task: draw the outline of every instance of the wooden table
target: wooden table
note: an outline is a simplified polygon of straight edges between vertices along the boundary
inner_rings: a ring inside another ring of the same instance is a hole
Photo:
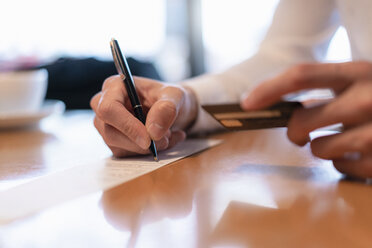
[[[265,130],[218,134],[211,137],[223,139],[225,143],[174,163],[107,191],[94,193],[53,207],[34,215],[0,227],[0,247],[190,247],[372,247],[372,187],[367,183],[344,180],[342,176],[333,169],[330,162],[314,158],[307,147],[300,148],[293,145],[286,139],[285,129]],[[39,129],[0,131],[0,190],[25,181],[85,162],[111,155],[92,125],[92,112],[69,112],[61,117],[49,118],[43,121]]]

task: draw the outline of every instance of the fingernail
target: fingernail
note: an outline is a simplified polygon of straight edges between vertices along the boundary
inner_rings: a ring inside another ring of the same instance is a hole
[[[150,139],[146,138],[145,138],[138,136],[136,139],[136,143],[143,149],[148,149],[150,145]]]
[[[247,100],[243,100],[241,103],[241,107],[244,109],[250,108],[249,107],[249,101],[247,104]]]
[[[159,147],[156,147],[160,150],[164,150],[168,148],[169,144],[169,139],[166,137],[163,138],[165,139],[161,139],[160,142],[157,142],[157,146]]]
[[[148,131],[151,137],[156,140],[160,139],[163,136],[164,132],[164,127],[156,123],[151,123],[148,129]]]
[[[361,154],[358,152],[348,152],[344,153],[343,157],[348,160],[353,160],[355,161],[360,159],[361,158]]]
[[[252,107],[252,102],[253,104],[252,98],[249,94],[245,94],[241,99],[241,105],[243,109],[250,109],[248,108]]]

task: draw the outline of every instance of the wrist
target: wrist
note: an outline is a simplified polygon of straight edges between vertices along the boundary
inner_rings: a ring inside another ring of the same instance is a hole
[[[183,105],[179,114],[179,125],[175,125],[180,129],[182,130],[186,130],[188,129],[193,125],[196,120],[198,113],[198,101],[196,95],[196,94],[192,88],[187,86],[182,86],[183,89],[185,93],[184,101]]]

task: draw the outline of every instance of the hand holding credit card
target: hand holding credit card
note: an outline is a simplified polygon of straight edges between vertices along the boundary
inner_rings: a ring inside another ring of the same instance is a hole
[[[202,108],[207,111],[210,115],[226,128],[230,130],[242,130],[259,129],[281,127],[286,127],[293,111],[297,108],[302,107],[301,102],[282,101],[266,109],[250,111],[246,111],[242,110],[239,104],[230,104],[208,105],[203,105]]]

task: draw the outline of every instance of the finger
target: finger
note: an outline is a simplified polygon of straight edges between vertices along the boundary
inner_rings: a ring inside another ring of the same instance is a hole
[[[137,151],[134,152],[129,150],[113,146],[109,146],[115,157],[123,157],[136,155],[141,154],[149,154],[151,153],[149,149]],[[169,138],[165,137],[164,137],[157,141],[155,143],[156,147],[158,151],[162,151],[168,149],[169,147]]]
[[[172,148],[173,146],[179,142],[183,141],[185,139],[186,135],[184,131],[172,131],[168,130],[165,135],[165,136],[160,139],[160,140],[155,142],[157,149],[158,150],[160,151]]]
[[[338,134],[320,137],[315,139],[311,142],[311,146],[313,154],[321,158],[328,159],[333,159],[342,158],[348,154],[352,154],[356,152],[365,155],[372,154],[372,123],[369,123],[362,126],[347,130],[346,132]]]
[[[109,145],[109,147],[112,152],[114,157],[118,158],[122,158],[132,156],[138,156],[138,153],[129,151],[124,149],[115,147],[110,147]],[[142,155],[150,154],[150,151],[147,152]]]
[[[129,151],[124,149],[110,146],[109,147],[112,152],[114,157],[118,158],[122,158],[130,156],[134,156],[138,155],[138,153]]]
[[[95,115],[94,121],[94,125],[99,133],[112,152],[115,157],[122,157],[129,156],[140,153],[144,150],[134,143],[129,141],[129,139],[114,128],[106,124]],[[92,110],[96,111],[99,102],[103,92],[99,92],[91,99],[90,103]],[[116,132],[109,132],[110,128],[116,130]],[[136,147],[136,148],[128,150],[129,146]],[[110,137],[114,137],[113,141]],[[129,151],[133,149],[135,151]],[[118,146],[119,147],[115,147],[115,145]],[[130,144],[127,143],[130,142]]]
[[[334,167],[339,171],[342,173],[353,177],[366,179],[368,178],[372,178],[372,156],[364,156],[359,159],[354,160],[352,159],[341,159],[333,160]]]
[[[293,67],[284,73],[273,79],[262,83],[249,94],[242,102],[242,106],[245,110],[262,108],[269,106],[280,100],[286,94],[300,90],[314,88],[332,88],[338,91],[340,91],[350,85],[353,81],[363,79],[368,79],[372,77],[372,65],[367,62],[349,62],[347,63],[315,64],[306,64]]]
[[[168,129],[165,134],[164,136],[168,138],[169,140],[172,134],[171,130],[169,129]]]
[[[339,123],[343,123],[345,127],[350,127],[364,123],[372,119],[372,100],[369,94],[372,89],[372,83],[370,82],[366,83],[362,82],[360,83],[356,83],[338,97],[327,104],[309,108],[304,108],[295,110],[288,124],[288,138],[298,145],[304,145],[308,140],[309,133],[314,130],[323,127]]]
[[[289,139],[294,143],[301,146],[305,145],[309,141],[309,133],[319,128],[339,123],[343,121],[346,118],[353,115],[353,112],[348,111],[340,111],[340,109],[337,109],[337,103],[331,103],[309,108],[300,108],[295,110],[292,115],[288,123],[288,127],[287,134]]]
[[[128,95],[126,91],[125,86],[122,80],[118,75],[113,75],[115,76],[111,76],[105,80],[103,84],[101,93],[104,93],[110,92],[110,96],[115,100],[121,103],[125,106],[127,106],[126,104],[130,105],[130,101],[128,97]],[[102,94],[101,95],[102,98]]]
[[[161,93],[160,98],[153,104],[148,113],[146,123],[146,127],[151,138],[155,140],[159,140],[167,131],[173,124],[178,115],[180,107],[184,100],[184,92],[180,89],[176,87],[166,87]]]
[[[102,120],[101,120],[96,116],[95,115],[94,121],[94,125],[101,136],[107,145],[106,139],[105,141],[102,125],[103,127],[104,123]],[[129,155],[127,150],[124,150],[120,148],[112,147],[108,145],[108,146],[112,152],[114,157],[123,157]]]
[[[168,148],[172,148],[173,147],[178,143],[184,141],[186,138],[186,134],[185,132],[181,130],[176,130],[178,131],[173,131],[171,136],[169,140],[169,144]]]
[[[167,149],[169,145],[169,138],[164,136],[164,138],[163,136],[160,140],[156,141],[155,142],[156,147],[158,151],[162,151]]]
[[[99,102],[102,95],[102,92],[99,92],[96,94],[91,98],[90,105],[94,112],[96,112],[97,107]]]
[[[119,75],[114,75],[112,76],[111,76],[106,79],[105,80],[102,86],[102,91],[104,91],[111,88],[115,87],[119,88],[123,88],[123,92],[124,90],[124,85],[122,81],[122,80]]]
[[[143,149],[133,142],[130,139],[115,128],[105,123],[97,117],[94,120],[94,124],[96,128],[99,132],[107,145],[110,147],[114,147],[134,153],[141,154],[145,154],[149,153],[149,149]]]
[[[112,152],[114,157],[118,158],[130,156],[135,154],[134,153],[132,154],[133,153],[126,151],[128,150],[124,150],[120,148],[114,147],[110,147],[109,145],[109,147]]]
[[[161,151],[164,150],[169,149],[176,145],[178,143],[182,141],[186,138],[186,134],[184,131],[179,130],[175,131],[169,132],[169,135],[167,134],[158,141],[154,142],[156,143],[157,150]]]
[[[150,138],[144,125],[125,108],[123,104],[124,99],[123,93],[119,91],[115,87],[107,90],[103,92],[97,107],[96,112],[97,116],[106,123],[116,128],[125,135],[132,141],[137,144],[143,149],[147,149],[150,144]]]

